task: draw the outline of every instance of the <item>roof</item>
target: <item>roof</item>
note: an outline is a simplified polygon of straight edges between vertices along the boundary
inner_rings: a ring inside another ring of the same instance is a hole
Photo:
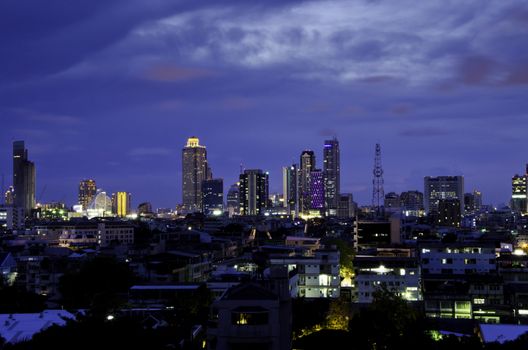
[[[14,343],[30,339],[37,333],[55,324],[63,327],[68,319],[75,319],[74,315],[64,310],[46,310],[40,313],[14,314],[0,314],[0,335],[9,343]]]
[[[277,295],[276,295],[269,290],[255,283],[251,282],[252,283],[243,283],[233,287],[226,291],[222,298],[224,300],[276,300],[278,299]]]
[[[130,290],[194,290],[199,288],[200,287],[199,283],[194,285],[136,285],[131,287]]]
[[[507,341],[512,341],[516,339],[520,336],[528,331],[528,325],[504,324],[479,324],[480,331],[481,337],[484,343],[496,342],[503,343]]]

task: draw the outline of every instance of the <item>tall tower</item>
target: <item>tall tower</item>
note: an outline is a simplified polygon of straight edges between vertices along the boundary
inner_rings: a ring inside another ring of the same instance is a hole
[[[182,185],[183,207],[184,212],[187,213],[200,212],[202,208],[202,181],[209,179],[210,168],[207,163],[207,156],[206,147],[199,144],[199,139],[196,137],[190,137],[182,151]]]
[[[14,197],[14,206],[17,207],[24,208],[26,217],[31,211],[35,206],[35,168],[34,163],[28,160],[28,152],[23,141],[15,141],[13,144],[13,175]]]
[[[335,137],[331,140],[326,140],[324,143],[323,155],[324,159],[323,169],[324,183],[325,207],[327,216],[336,216],[339,203],[340,189],[340,153],[338,140]]]
[[[381,148],[379,142],[375,147],[375,156],[373,174],[373,189],[372,206],[375,211],[377,216],[381,216],[383,213],[384,191],[383,169],[381,163]]]
[[[262,215],[267,206],[267,203],[269,195],[269,178],[268,173],[258,169],[249,169],[244,171],[244,173],[240,175],[240,191],[239,195],[240,203],[240,215]]]
[[[301,153],[300,160],[300,168],[299,191],[300,211],[304,213],[309,212],[311,208],[310,187],[310,183],[311,172],[315,170],[316,164],[314,152],[311,150],[305,150]]]
[[[292,164],[291,166],[283,167],[283,195],[284,205],[289,215],[293,215],[296,218],[299,214],[299,187],[298,183],[299,177],[299,170],[297,164]]]
[[[439,211],[439,200],[458,200],[459,202],[458,207],[462,216],[464,208],[464,180],[463,176],[439,176],[435,177],[427,176],[424,179],[424,207],[427,214],[431,216],[438,215]]]
[[[78,203],[81,205],[83,210],[86,210],[88,206],[93,200],[97,192],[96,182],[91,179],[87,179],[80,181],[79,186]]]
[[[131,195],[130,193],[121,191],[116,193],[112,194],[112,199],[113,213],[117,215],[119,217],[126,217],[130,212],[131,199]]]

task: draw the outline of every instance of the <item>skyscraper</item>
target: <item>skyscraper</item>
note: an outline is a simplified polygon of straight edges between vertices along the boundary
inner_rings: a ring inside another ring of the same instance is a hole
[[[14,187],[12,186],[11,185],[5,193],[4,198],[4,200],[5,204],[10,206],[14,204]]]
[[[299,214],[299,174],[298,164],[293,164],[287,167],[283,167],[283,204],[287,211],[289,215],[293,215],[296,218]]]
[[[28,160],[28,152],[25,148],[24,141],[15,141],[13,144],[13,175],[14,197],[14,206],[17,207],[23,208],[26,216],[30,214],[31,210],[35,207],[35,168],[34,163]]]
[[[223,179],[213,179],[209,180],[204,180],[202,183],[202,212],[206,215],[219,215],[223,214]]]
[[[97,192],[96,182],[91,179],[87,179],[80,181],[79,186],[78,202],[82,207],[83,210],[86,210],[88,206],[93,200]]]
[[[190,137],[182,151],[182,183],[183,211],[186,213],[191,213],[203,210],[202,209],[202,182],[205,180],[210,178],[210,169],[207,163],[207,156],[206,147],[199,144],[199,139],[196,137]]]
[[[303,213],[308,213],[311,209],[310,186],[310,176],[312,171],[315,170],[316,164],[315,156],[313,150],[304,150],[301,154],[300,159],[299,194],[299,201],[300,211]]]
[[[227,208],[229,217],[231,217],[235,215],[239,215],[240,212],[239,207],[240,209],[239,183],[234,183],[230,188],[227,194]]]
[[[324,143],[323,155],[324,159],[323,169],[324,183],[325,207],[327,216],[336,216],[340,197],[340,159],[339,142],[335,137],[331,140],[326,140]]]
[[[325,192],[323,171],[319,169],[316,169],[310,172],[310,191],[311,209],[323,211],[325,207]]]
[[[528,210],[527,196],[528,194],[528,176],[526,175],[521,176],[517,174],[512,177],[512,189],[511,204],[512,210],[521,213],[526,213]]]
[[[262,215],[265,208],[266,210],[269,194],[269,178],[268,173],[258,169],[251,169],[249,170],[245,170],[243,174],[240,174],[240,215]]]
[[[458,207],[462,213],[464,206],[464,180],[463,176],[444,176],[432,177],[428,176],[424,178],[424,206],[427,214],[438,214],[438,204],[440,199],[457,199],[460,203]]]
[[[112,201],[113,213],[117,215],[119,217],[124,217],[130,213],[131,198],[131,194],[130,193],[121,191],[122,192],[117,192],[112,195]]]
[[[407,191],[401,193],[400,197],[401,205],[402,209],[408,211],[418,211],[424,209],[424,204],[423,193],[418,191]]]

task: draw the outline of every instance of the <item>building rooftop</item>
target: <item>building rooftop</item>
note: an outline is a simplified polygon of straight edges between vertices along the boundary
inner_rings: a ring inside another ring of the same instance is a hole
[[[65,326],[67,320],[71,320],[76,319],[74,315],[64,310],[46,310],[40,313],[14,314],[0,314],[0,335],[9,343],[16,343],[25,340],[29,340],[37,333],[53,325]]]

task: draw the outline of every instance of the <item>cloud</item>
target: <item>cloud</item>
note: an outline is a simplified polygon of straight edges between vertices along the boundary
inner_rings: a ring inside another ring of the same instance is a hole
[[[398,104],[393,106],[392,106],[390,110],[392,114],[403,115],[408,114],[412,112],[413,112],[413,106],[412,106],[408,104]]]
[[[174,82],[191,80],[200,79],[212,76],[216,74],[211,71],[206,69],[190,67],[182,67],[171,64],[162,64],[149,68],[144,74],[144,78],[151,80],[165,82]]]
[[[424,137],[441,136],[445,136],[449,134],[450,134],[450,132],[446,130],[441,128],[431,127],[423,127],[419,128],[412,128],[406,129],[398,133],[402,136],[407,137]]]
[[[221,104],[224,109],[229,110],[246,110],[250,109],[256,105],[256,101],[252,99],[244,97],[228,97],[223,100]]]
[[[130,150],[128,153],[129,156],[134,157],[140,157],[161,156],[165,156],[170,155],[175,153],[175,151],[167,148],[155,147],[141,147]]]

